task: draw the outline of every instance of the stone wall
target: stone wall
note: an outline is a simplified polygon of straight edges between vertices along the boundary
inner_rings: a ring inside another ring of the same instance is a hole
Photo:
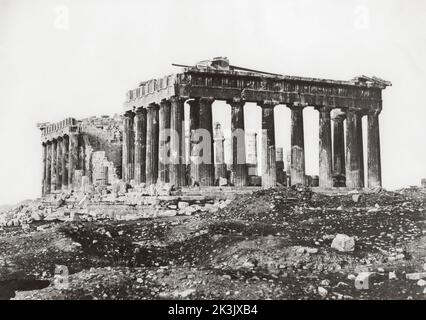
[[[90,181],[94,184],[102,184],[106,183],[111,184],[121,178],[122,156],[122,118],[119,114],[112,117],[106,116],[87,118],[79,121],[80,125],[80,130],[83,136],[85,147],[85,164],[86,170],[85,175],[89,177]]]

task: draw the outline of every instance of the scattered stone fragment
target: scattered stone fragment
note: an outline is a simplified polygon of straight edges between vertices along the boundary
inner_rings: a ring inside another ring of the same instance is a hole
[[[407,273],[406,275],[406,279],[413,280],[419,280],[425,278],[426,278],[426,272],[418,272],[416,273]]]
[[[354,251],[355,245],[355,241],[353,237],[348,236],[344,234],[337,234],[335,238],[333,240],[331,246],[331,248],[335,249],[340,252],[350,252]]]
[[[425,286],[426,286],[426,280],[422,279],[420,279],[419,281],[418,279],[417,285],[422,287]]]
[[[318,290],[318,294],[322,297],[326,297],[328,293],[328,291],[324,288],[320,286],[319,286],[317,290]]]

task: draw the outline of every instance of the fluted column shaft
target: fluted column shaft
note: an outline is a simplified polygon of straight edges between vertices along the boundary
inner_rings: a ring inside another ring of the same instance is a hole
[[[157,182],[158,174],[158,158],[159,136],[159,106],[156,104],[150,104],[147,108],[147,133],[146,156],[146,181],[147,185],[155,184]]]
[[[221,178],[227,178],[227,169],[225,161],[224,152],[224,136],[219,122],[214,123],[214,158],[215,172],[215,176],[216,182],[219,182],[220,177]]]
[[[305,162],[304,139],[303,109],[303,106],[291,106],[291,164],[290,173],[291,185],[301,184],[305,184]]]
[[[73,134],[69,135],[69,164],[68,181],[68,185],[71,189],[72,188],[74,181],[75,183],[74,178],[75,170],[77,166],[78,162],[78,134]]]
[[[56,163],[57,168],[56,171],[56,182],[55,180],[56,189],[59,190],[62,188],[62,158],[63,144],[63,140],[62,138],[58,138],[57,143]]]
[[[57,140],[53,140],[52,142],[51,153],[51,181],[50,179],[51,185],[51,191],[55,191],[57,188],[56,189],[57,175],[57,147],[58,145]]]
[[[130,134],[131,136],[131,122],[130,113],[126,112],[123,118],[123,134],[122,155],[122,177],[123,181],[129,182],[130,181],[128,172],[129,172],[128,164],[129,162],[130,143],[131,141]]]
[[[246,186],[248,183],[247,170],[246,159],[245,142],[244,109],[244,101],[234,99],[234,100],[228,102],[231,106],[231,113],[232,149],[232,155],[233,163],[232,161],[233,179],[234,179],[233,184],[236,186]]]
[[[276,187],[276,153],[275,140],[274,117],[274,108],[276,104],[268,102],[258,104],[262,109],[262,176],[262,187],[267,188]]]
[[[139,108],[136,112],[134,120],[135,132],[135,159],[134,176],[135,184],[139,184],[146,181],[146,153],[147,121],[147,113],[145,108]]]
[[[342,115],[338,115],[333,118],[333,157],[334,155],[333,170],[335,175],[345,175],[345,155],[344,132],[344,114]]]
[[[199,168],[198,170],[199,162],[200,157],[198,153],[198,140],[196,137],[196,132],[199,128],[200,118],[199,107],[200,109],[199,99],[196,99],[188,101],[190,108],[190,114],[189,112],[190,120],[190,182],[192,185],[196,182],[200,183],[199,182]]]
[[[62,171],[61,176],[62,182],[61,180],[62,188],[62,189],[66,189],[68,185],[68,170],[69,172],[68,165],[68,160],[69,156],[68,152],[69,144],[69,140],[67,136],[64,136],[62,140],[61,147],[62,147],[61,162],[61,167]]]
[[[367,141],[368,173],[368,187],[372,188],[382,186],[381,165],[380,135],[379,130],[379,111],[378,111],[368,113],[368,137]]]
[[[171,159],[171,163],[169,166],[169,175],[170,183],[176,186],[182,186],[186,185],[185,169],[185,144],[184,121],[184,104],[185,100],[181,98],[175,96],[170,98],[171,106],[170,124],[171,134],[170,141]]]
[[[331,122],[330,113],[331,109],[327,107],[318,107],[317,109],[319,112],[319,186],[323,188],[333,188],[332,167],[332,151],[331,128]]]
[[[51,141],[48,141],[46,144],[46,159],[45,178],[45,193],[48,194],[51,192],[51,163],[52,145]]]
[[[166,100],[163,100],[160,105],[159,114],[159,147],[158,182],[163,183],[169,182],[169,167],[170,161],[169,157],[170,137],[170,101]]]
[[[207,138],[207,141],[203,141],[202,160],[198,167],[199,171],[199,181],[201,186],[213,186],[215,181],[214,172],[213,132],[212,113],[212,104],[215,100],[211,98],[204,97],[199,99],[200,103],[199,128],[204,129],[207,135],[202,138]]]
[[[46,143],[43,143],[42,146],[42,195],[43,197],[46,193],[46,171],[47,153],[47,147]]]
[[[359,111],[352,109],[348,109],[346,112],[346,186],[349,188],[362,188],[363,186],[361,165],[362,159],[359,140],[362,133],[362,128],[360,124],[361,120],[361,116]]]

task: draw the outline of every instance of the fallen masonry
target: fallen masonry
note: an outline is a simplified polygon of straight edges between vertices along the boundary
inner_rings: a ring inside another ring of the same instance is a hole
[[[216,197],[203,195],[199,188],[170,189],[170,195],[156,196],[139,195],[136,191],[121,192],[112,200],[113,186],[102,186],[95,189],[57,192],[36,200],[26,202],[0,216],[18,220],[13,225],[0,227],[0,286],[9,290],[9,298],[24,299],[75,299],[83,297],[94,299],[202,299],[207,298],[242,299],[352,299],[383,298],[424,299],[423,274],[426,261],[425,240],[425,191],[419,188],[412,188],[395,191],[363,192],[363,200],[354,204],[351,193],[341,192],[325,194],[301,187],[243,190],[238,194],[232,190],[233,197],[226,199],[226,191],[218,192]],[[58,264],[69,271],[69,290],[58,290],[55,286],[55,269]],[[338,233],[354,239],[354,251],[338,251],[331,246]],[[29,281],[34,284],[33,291],[24,285]],[[192,208],[190,213],[179,211]],[[36,212],[38,219],[30,219]],[[364,289],[364,283],[368,283],[369,289]]]

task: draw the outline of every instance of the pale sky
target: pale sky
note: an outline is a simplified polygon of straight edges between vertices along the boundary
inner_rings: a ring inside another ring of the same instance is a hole
[[[77,118],[98,115],[120,113],[126,90],[136,87],[140,81],[163,76],[176,70],[170,63],[190,64],[217,56],[227,56],[232,64],[281,74],[348,80],[360,74],[375,75],[392,82],[393,86],[383,91],[383,109],[380,119],[383,184],[388,189],[420,184],[421,178],[426,178],[426,109],[424,98],[426,82],[426,0],[348,0],[297,0],[292,1],[278,0],[160,0],[144,1],[76,0],[68,1],[0,0],[0,204],[8,204],[39,196],[41,191],[41,152],[40,133],[36,127],[37,122],[55,122],[71,116]],[[306,174],[318,174],[318,112],[308,107],[305,111]],[[288,149],[290,142],[290,112],[285,106],[278,106],[275,113],[277,146]],[[260,130],[260,110],[253,105],[246,108],[246,129]],[[214,104],[214,118],[222,122],[225,128],[230,126],[229,107],[219,102]]]

